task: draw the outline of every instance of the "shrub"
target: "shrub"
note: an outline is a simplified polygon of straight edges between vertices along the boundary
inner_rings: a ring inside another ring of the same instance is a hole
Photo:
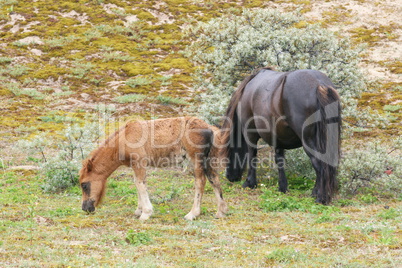
[[[60,192],[65,190],[77,184],[78,180],[79,162],[72,160],[68,160],[57,158],[52,158],[47,162],[44,163],[42,167],[43,169],[42,171],[45,177],[45,182],[42,186],[42,188],[45,192],[54,193]]]
[[[338,176],[340,188],[339,191],[341,197],[347,198],[359,194],[363,194],[359,199],[365,203],[373,203],[379,199],[371,194],[365,194],[366,190],[374,191],[374,195],[393,196],[402,196],[402,166],[402,138],[400,137],[388,145],[378,142],[369,142],[363,145],[357,145],[353,147],[349,145],[344,147],[340,164],[338,168]],[[302,148],[286,151],[286,164],[285,169],[289,179],[289,188],[302,190],[307,189],[312,189],[316,176],[315,172],[308,157],[304,152]],[[266,175],[277,178],[278,174],[276,166],[266,171]],[[386,169],[392,169],[391,173]],[[302,184],[304,179],[305,185]]]
[[[357,111],[357,98],[366,88],[363,75],[358,65],[360,49],[353,49],[347,38],[341,38],[334,33],[321,27],[317,24],[309,24],[305,22],[303,17],[294,13],[286,13],[268,9],[256,9],[252,10],[244,9],[241,15],[228,14],[205,23],[201,22],[189,27],[186,32],[186,38],[193,38],[193,42],[186,48],[186,55],[195,63],[201,67],[196,75],[196,88],[205,91],[200,96],[201,104],[197,112],[210,122],[216,123],[224,113],[229,99],[237,83],[257,68],[268,66],[275,66],[278,71],[289,71],[297,69],[314,69],[322,71],[328,75],[334,83],[340,93],[344,107],[344,116],[350,116],[357,119],[361,118],[362,111]]]
[[[340,188],[341,194],[347,196],[354,195],[360,192],[364,189],[375,189],[376,193],[386,195],[391,194],[402,195],[402,157],[400,153],[402,149],[402,138],[400,137],[388,146],[378,142],[371,142],[352,148],[345,152],[342,158],[339,170]]]

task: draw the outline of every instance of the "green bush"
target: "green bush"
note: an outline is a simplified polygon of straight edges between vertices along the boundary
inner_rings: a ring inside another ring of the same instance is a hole
[[[401,137],[386,145],[379,142],[368,142],[363,145],[349,146],[344,146],[341,161],[338,168],[339,190],[341,198],[348,198],[361,193],[360,200],[365,203],[372,203],[378,200],[375,195],[388,196],[402,196],[402,154],[402,139]],[[315,172],[308,157],[304,152],[302,148],[286,151],[286,164],[285,169],[289,179],[289,188],[299,190],[312,189],[316,178]],[[267,170],[263,176],[278,177],[278,172],[277,168],[272,168]],[[387,174],[387,169],[392,169],[391,173]],[[370,191],[374,193],[366,193]]]
[[[348,39],[339,37],[334,33],[323,28],[318,24],[308,24],[302,16],[294,13],[288,13],[267,9],[244,9],[242,14],[231,13],[205,23],[201,22],[189,27],[186,32],[186,37],[194,39],[186,50],[186,55],[196,64],[201,66],[195,77],[197,82],[195,88],[204,92],[200,97],[201,104],[197,112],[210,122],[215,123],[220,120],[226,109],[228,101],[237,84],[258,67],[273,66],[279,71],[291,71],[297,69],[312,69],[319,70],[327,74],[336,86],[342,98],[344,116],[356,118],[362,125],[366,126],[380,116],[357,110],[357,97],[366,89],[365,80],[358,65],[360,49],[354,49]]]
[[[345,148],[339,168],[340,190],[341,194],[345,196],[350,196],[360,193],[365,189],[375,189],[376,194],[385,195],[402,195],[402,157],[401,153],[402,147],[402,137],[387,145],[377,142],[370,142],[351,148]],[[387,169],[392,169],[392,172],[386,173]],[[362,198],[368,202],[367,197],[363,196]]]

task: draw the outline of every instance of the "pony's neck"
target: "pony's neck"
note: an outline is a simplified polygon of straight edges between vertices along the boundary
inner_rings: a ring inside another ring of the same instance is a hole
[[[106,147],[100,147],[96,153],[95,157],[93,159],[93,164],[95,172],[97,173],[106,179],[120,166],[123,164],[119,159],[118,154],[115,149],[116,148]]]

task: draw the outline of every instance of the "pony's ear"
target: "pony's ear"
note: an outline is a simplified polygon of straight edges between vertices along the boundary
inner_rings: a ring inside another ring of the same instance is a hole
[[[86,162],[85,166],[86,170],[88,173],[92,171],[93,167],[93,161],[92,159],[88,159]]]

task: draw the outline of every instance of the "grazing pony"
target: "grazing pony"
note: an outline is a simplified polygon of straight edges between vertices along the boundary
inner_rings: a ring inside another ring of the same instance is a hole
[[[228,208],[222,196],[218,173],[212,163],[212,158],[218,158],[220,153],[219,147],[220,137],[220,132],[218,128],[209,125],[200,119],[192,117],[181,117],[146,121],[131,121],[110,136],[99,148],[94,150],[84,162],[80,173],[79,182],[82,189],[82,209],[87,212],[93,212],[105,193],[106,180],[119,166],[123,165],[132,167],[135,173],[135,184],[138,194],[138,206],[134,214],[142,220],[148,219],[154,211],[148,195],[145,178],[147,168],[151,166],[160,167],[165,167],[175,164],[186,157],[190,159],[194,167],[195,181],[195,195],[192,210],[184,217],[188,220],[192,220],[200,215],[201,200],[207,178],[212,185],[218,204],[217,218],[223,218]]]
[[[277,72],[269,68],[261,68],[255,73],[245,78],[233,95],[230,101],[222,128],[223,144],[227,144],[227,151],[228,163],[226,171],[227,178],[231,181],[239,181],[242,177],[243,170],[248,166],[248,174],[243,186],[253,188],[257,186],[256,174],[257,158],[257,142],[261,138],[275,149],[275,159],[279,172],[279,188],[280,192],[286,192],[288,185],[284,167],[285,162],[284,150],[297,148],[302,146],[309,157],[316,173],[316,181],[313,193],[318,203],[329,204],[337,188],[336,176],[340,150],[341,116],[340,98],[331,81],[325,74],[314,70],[298,70],[290,72]]]

